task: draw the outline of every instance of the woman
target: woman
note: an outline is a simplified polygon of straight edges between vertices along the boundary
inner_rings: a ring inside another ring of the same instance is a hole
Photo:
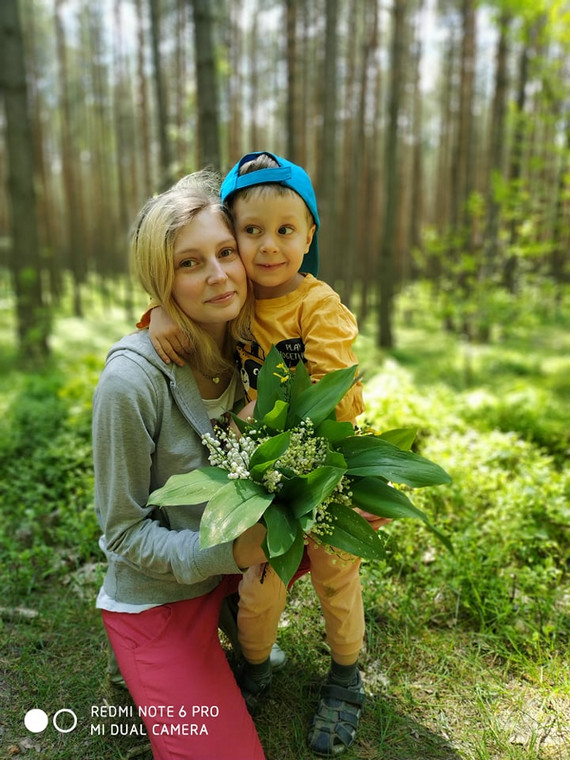
[[[182,506],[158,510],[148,503],[149,495],[171,476],[208,464],[201,437],[212,429],[212,420],[223,419],[243,392],[233,362],[235,340],[247,338],[252,302],[230,221],[219,201],[219,186],[209,173],[201,172],[182,180],[169,190],[147,202],[141,212],[132,237],[131,251],[135,269],[143,286],[185,331],[194,349],[188,366],[165,365],[155,353],[146,329],[123,339],[111,349],[94,395],[93,428],[96,510],[103,533],[101,543],[108,559],[108,570],[97,601],[119,667],[147,729],[155,760],[226,760],[262,760],[264,755],[253,724],[218,640],[217,624],[223,598],[236,591],[244,569],[265,559],[261,546],[265,529],[257,524],[232,542],[201,551],[199,544],[200,507]]]

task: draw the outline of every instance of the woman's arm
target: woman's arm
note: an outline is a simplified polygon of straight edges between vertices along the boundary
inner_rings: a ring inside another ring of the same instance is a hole
[[[159,438],[162,410],[157,408],[162,390],[154,386],[151,377],[136,363],[123,356],[113,359],[103,372],[94,397],[93,414],[93,430],[96,506],[98,517],[106,538],[107,550],[120,556],[124,561],[150,576],[185,584],[197,583],[213,575],[235,573],[249,562],[258,562],[261,538],[256,552],[254,533],[250,534],[237,542],[237,554],[234,558],[236,541],[205,549],[199,547],[199,521],[187,529],[173,531],[153,520],[153,508],[146,505],[151,488],[151,471]],[[188,425],[188,437],[192,438],[193,430]]]

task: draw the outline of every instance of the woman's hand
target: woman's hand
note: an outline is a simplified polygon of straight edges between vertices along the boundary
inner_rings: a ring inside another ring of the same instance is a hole
[[[185,360],[190,357],[191,346],[186,335],[174,321],[162,306],[157,306],[151,310],[150,314],[149,329],[149,333],[152,344],[160,358],[167,364],[172,361],[179,366],[184,366]]]
[[[240,569],[245,570],[250,566],[266,562],[267,558],[261,547],[261,545],[266,535],[266,528],[261,523],[257,523],[249,528],[240,536],[233,541],[233,553],[235,561]]]
[[[238,412],[237,417],[246,421],[253,418],[256,401],[254,400],[249,402]],[[238,438],[241,437],[241,433],[233,419],[230,420],[230,428]]]

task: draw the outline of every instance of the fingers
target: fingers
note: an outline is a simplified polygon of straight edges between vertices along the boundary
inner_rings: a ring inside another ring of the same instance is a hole
[[[183,357],[184,351],[179,348],[175,348],[171,342],[165,337],[159,340],[151,335],[151,340],[152,344],[162,361],[166,364],[173,362],[179,366],[184,366],[185,362]]]

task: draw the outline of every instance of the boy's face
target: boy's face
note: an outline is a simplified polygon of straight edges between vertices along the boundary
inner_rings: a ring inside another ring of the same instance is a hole
[[[253,283],[256,298],[275,298],[293,291],[301,281],[301,276],[298,272],[304,256],[308,252],[315,230],[312,218],[302,198],[292,191],[284,195],[273,192],[254,193],[245,199],[238,197],[233,204],[233,214],[239,251],[248,276]]]

